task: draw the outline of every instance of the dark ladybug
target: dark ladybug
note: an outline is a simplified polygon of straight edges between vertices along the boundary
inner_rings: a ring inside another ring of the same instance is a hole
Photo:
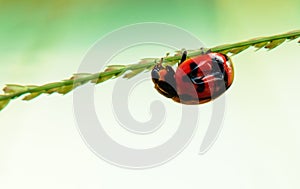
[[[197,56],[193,58],[187,59],[187,53],[185,50],[175,72],[171,66],[164,67],[161,62],[154,67],[151,73],[155,88],[158,92],[168,98],[171,98],[175,101],[184,104],[202,104],[210,101],[218,97],[226,91],[232,84],[234,77],[234,72],[233,65],[229,57],[225,54],[209,52],[202,55]]]

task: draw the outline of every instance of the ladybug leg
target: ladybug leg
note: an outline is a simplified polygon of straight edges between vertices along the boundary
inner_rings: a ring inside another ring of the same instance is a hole
[[[178,66],[182,63],[187,59],[187,51],[184,51],[182,55],[182,57],[180,63],[179,62]]]
[[[163,67],[161,63],[158,63],[153,69],[151,73],[153,83],[155,84],[155,88],[159,93],[168,98],[173,98],[178,96],[176,90],[175,76],[174,78],[175,73],[173,69],[169,66]]]
[[[200,50],[202,55],[207,54],[212,52],[211,49],[207,49],[203,47],[201,47]]]

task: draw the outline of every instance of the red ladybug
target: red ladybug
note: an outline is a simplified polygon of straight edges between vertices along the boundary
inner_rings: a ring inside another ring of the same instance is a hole
[[[175,72],[171,66],[162,67],[162,63],[156,64],[151,73],[153,83],[154,81],[155,88],[158,92],[168,98],[170,98],[179,103],[186,104],[202,104],[210,101],[218,97],[226,91],[232,84],[234,76],[234,72],[233,65],[229,57],[224,54],[210,52],[187,60],[187,53],[185,50]]]

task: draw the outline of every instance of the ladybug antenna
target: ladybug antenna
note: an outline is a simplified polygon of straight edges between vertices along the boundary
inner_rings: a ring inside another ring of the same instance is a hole
[[[187,57],[187,51],[185,51],[187,50],[183,51],[182,57],[180,63],[177,65],[179,65],[185,61]]]
[[[162,64],[163,62],[163,58],[161,58],[159,64]]]

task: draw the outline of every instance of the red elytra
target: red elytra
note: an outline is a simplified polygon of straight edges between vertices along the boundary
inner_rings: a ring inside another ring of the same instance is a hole
[[[184,52],[181,61],[177,68],[175,73],[171,66],[164,67],[160,64],[157,64],[153,69],[151,74],[156,90],[163,95],[168,98],[170,98],[177,102],[184,104],[202,104],[210,101],[218,97],[224,93],[231,85],[233,81],[234,77],[234,72],[233,65],[231,59],[227,55],[219,53],[209,53],[198,56],[190,59],[186,59],[186,52]]]

